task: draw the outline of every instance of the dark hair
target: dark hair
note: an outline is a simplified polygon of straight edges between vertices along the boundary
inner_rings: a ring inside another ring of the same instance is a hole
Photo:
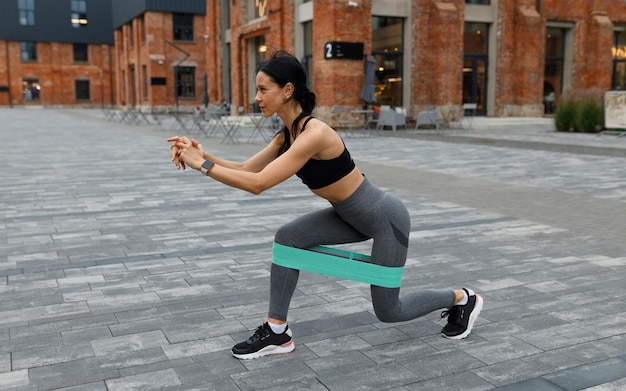
[[[297,58],[283,50],[278,50],[269,59],[258,66],[256,73],[261,71],[268,75],[272,81],[283,87],[289,83],[293,83],[294,91],[291,98],[296,100],[300,104],[302,111],[297,117],[291,125],[291,133],[295,139],[297,132],[297,124],[303,117],[310,116],[316,105],[316,96],[309,88],[307,84],[307,76],[304,68]],[[285,140],[280,152],[281,153],[285,152],[290,146],[290,137],[289,130],[286,125],[282,130],[285,136]]]

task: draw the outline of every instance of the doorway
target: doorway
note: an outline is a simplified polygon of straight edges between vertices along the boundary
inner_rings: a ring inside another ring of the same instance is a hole
[[[486,115],[487,101],[486,103],[487,91],[487,78],[488,56],[478,55],[467,55],[464,57],[463,76],[463,103],[476,103],[477,105],[476,114],[482,115]]]

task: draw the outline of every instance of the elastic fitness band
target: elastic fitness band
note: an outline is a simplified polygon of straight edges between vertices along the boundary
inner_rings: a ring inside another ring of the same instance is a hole
[[[273,243],[273,263],[280,266],[299,270],[312,272],[389,288],[399,288],[401,283],[403,267],[388,267],[369,263],[371,257],[366,255],[318,245],[308,249],[300,249]]]

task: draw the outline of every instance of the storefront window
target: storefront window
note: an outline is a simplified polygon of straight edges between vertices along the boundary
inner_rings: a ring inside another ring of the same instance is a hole
[[[394,107],[399,107],[403,106],[403,52],[402,50],[404,42],[403,37],[403,18],[378,16],[373,16],[372,23],[372,53],[376,62],[376,76],[374,85],[377,105],[388,105]]]
[[[615,34],[613,50],[613,64],[612,87],[613,90],[626,90],[626,33],[623,28],[615,31]]]

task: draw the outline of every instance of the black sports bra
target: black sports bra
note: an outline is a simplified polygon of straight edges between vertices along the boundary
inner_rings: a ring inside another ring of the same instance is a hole
[[[336,182],[346,176],[355,168],[355,164],[344,143],[344,151],[337,157],[332,159],[326,160],[315,159],[311,158],[296,174],[309,189],[317,189],[325,187]],[[313,117],[311,115],[303,124],[301,132],[304,131],[307,124]]]

